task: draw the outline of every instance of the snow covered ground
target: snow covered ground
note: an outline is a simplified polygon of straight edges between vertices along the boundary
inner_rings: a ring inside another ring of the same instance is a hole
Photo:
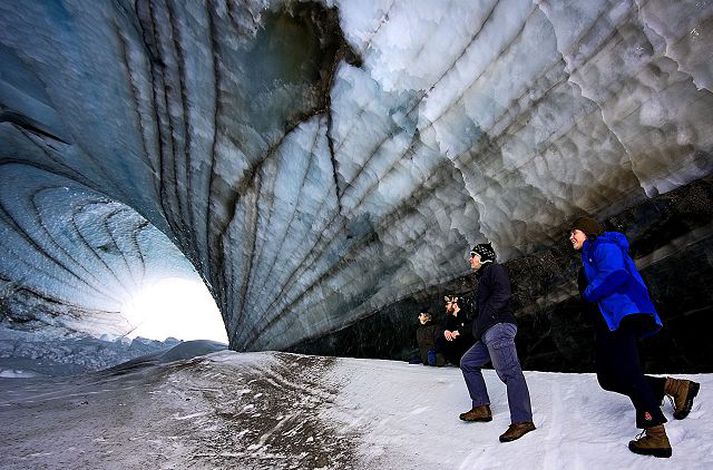
[[[179,340],[171,338],[160,341],[139,337],[132,338],[104,335],[100,338],[80,333],[69,333],[62,329],[49,327],[42,330],[23,331],[0,326],[0,377],[9,378],[23,378],[28,377],[73,375],[100,370],[143,356],[168,350],[180,344]]]
[[[4,427],[0,440],[0,469],[49,468],[108,468],[374,469],[503,468],[551,469],[627,468],[666,469],[713,468],[713,424],[707,410],[713,394],[713,374],[686,376],[702,383],[701,392],[688,419],[673,421],[668,402],[664,407],[674,454],[670,460],[630,454],[625,444],[636,435],[629,399],[600,390],[593,375],[526,372],[532,396],[537,430],[510,444],[497,441],[509,422],[504,389],[492,370],[485,371],[495,419],[489,423],[464,423],[457,416],[470,405],[460,372],[455,368],[433,368],[391,361],[332,358],[276,353],[237,353],[226,351],[190,358],[194,354],[209,352],[211,346],[199,342],[180,345],[179,349],[104,371],[63,378],[0,378],[0,421]]]

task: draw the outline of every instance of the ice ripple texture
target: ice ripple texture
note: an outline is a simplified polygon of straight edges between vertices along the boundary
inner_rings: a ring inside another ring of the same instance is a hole
[[[466,273],[464,254],[473,242],[491,241],[507,260],[561,237],[566,218],[578,213],[605,215],[711,174],[713,139],[713,2],[605,1],[532,2],[523,0],[430,2],[387,1],[303,3],[299,2],[210,0],[204,2],[138,1],[95,2],[56,1],[0,3],[0,197],[0,278],[5,286],[19,283],[52,307],[53,320],[122,330],[116,296],[141,278],[140,271],[163,272],[191,269],[164,245],[159,230],[185,255],[208,285],[223,314],[234,350],[279,349],[345,327],[404,297]]]

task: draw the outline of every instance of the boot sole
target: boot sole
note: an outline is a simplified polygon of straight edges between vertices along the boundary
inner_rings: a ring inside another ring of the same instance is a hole
[[[683,409],[673,414],[674,419],[681,420],[686,418],[690,412],[693,405],[693,400],[697,395],[700,389],[700,383],[692,382],[690,386],[688,391]]]
[[[672,448],[651,448],[641,449],[635,446],[634,441],[630,442],[628,447],[631,452],[641,455],[648,455],[660,458],[670,458],[672,455]]]

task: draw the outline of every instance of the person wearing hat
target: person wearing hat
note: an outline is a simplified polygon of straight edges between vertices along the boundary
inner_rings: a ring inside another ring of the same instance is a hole
[[[472,331],[476,342],[461,358],[460,365],[472,403],[472,409],[460,415],[461,420],[472,422],[488,422],[492,420],[489,398],[481,370],[484,365],[490,362],[499,378],[506,386],[511,423],[507,430],[498,438],[502,442],[512,441],[535,429],[533,422],[529,392],[519,361],[514,340],[517,330],[515,319],[510,306],[511,290],[509,277],[504,267],[496,262],[496,255],[490,244],[478,244],[470,253],[470,265],[478,280],[476,296],[476,316],[473,322]]]
[[[598,382],[603,389],[623,394],[630,398],[636,410],[636,426],[644,430],[637,439],[630,441],[628,447],[634,453],[666,458],[672,456],[672,449],[664,428],[665,418],[660,407],[665,395],[670,396],[674,407],[674,419],[683,419],[688,415],[700,387],[698,383],[666,377],[645,376],[640,365],[640,359],[637,342],[640,338],[654,334],[662,328],[662,322],[654,307],[645,284],[628,252],[629,244],[624,234],[617,232],[605,232],[600,222],[588,217],[579,217],[572,223],[569,239],[574,249],[581,252],[582,266],[579,278],[580,293],[584,301],[588,303],[587,309],[594,310],[593,319],[595,334],[595,362]]]
[[[457,295],[448,295],[444,297],[446,315],[444,325],[441,330],[438,339],[438,350],[441,351],[449,363],[456,365],[460,365],[460,360],[464,352],[472,346],[473,340],[471,333],[471,325],[472,321],[469,317],[467,310],[461,307],[462,301]]]

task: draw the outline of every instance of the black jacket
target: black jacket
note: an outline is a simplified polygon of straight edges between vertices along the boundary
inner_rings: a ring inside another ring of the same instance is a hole
[[[493,262],[485,264],[475,275],[479,281],[475,300],[476,310],[476,317],[473,323],[473,336],[477,341],[491,327],[499,322],[517,324],[510,305],[511,293],[511,286],[508,274],[503,266]]]
[[[472,336],[472,316],[466,304],[459,311],[457,317],[447,313],[445,315],[445,319],[442,326],[439,331],[437,346],[450,363],[458,365],[461,357],[473,344],[474,340]],[[460,334],[454,341],[446,341],[443,335],[445,330],[453,331],[457,330]]]
[[[472,325],[472,315],[470,315],[468,309],[465,307],[459,310],[457,316],[446,313],[445,316],[444,326],[441,330],[441,335],[446,330],[453,331],[458,330],[461,335],[470,336]]]

